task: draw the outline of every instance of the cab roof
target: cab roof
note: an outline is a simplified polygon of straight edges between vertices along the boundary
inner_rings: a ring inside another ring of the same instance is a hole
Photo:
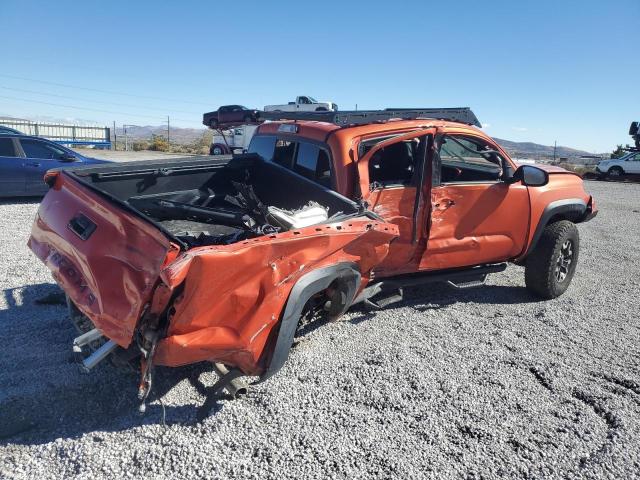
[[[378,133],[383,134],[398,131],[408,131],[414,129],[432,127],[458,129],[473,131],[485,135],[479,128],[464,123],[425,118],[412,120],[393,120],[357,125],[339,126],[329,122],[298,120],[279,120],[261,124],[258,128],[256,134],[268,134],[287,133],[325,143],[330,134],[340,132],[340,137],[360,137]],[[281,125],[296,125],[296,131],[285,132],[281,129]]]

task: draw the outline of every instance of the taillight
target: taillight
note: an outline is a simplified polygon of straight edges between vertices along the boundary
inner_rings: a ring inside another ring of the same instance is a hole
[[[59,171],[47,171],[44,176],[44,182],[51,188],[53,188],[59,175]]]

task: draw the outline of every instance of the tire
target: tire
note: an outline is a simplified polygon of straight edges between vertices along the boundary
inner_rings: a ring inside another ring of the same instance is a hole
[[[328,111],[327,108],[323,107],[319,107],[314,111],[319,112],[324,112]]]
[[[562,220],[546,226],[538,243],[525,262],[525,282],[527,289],[536,295],[544,299],[553,299],[563,294],[569,286],[574,275],[578,260],[579,252],[579,233],[574,223],[566,220]]]
[[[617,178],[623,175],[624,174],[624,170],[622,168],[618,166],[613,166],[615,167],[612,167],[608,170],[607,175],[609,177]]]
[[[216,145],[211,147],[210,152],[211,155],[220,155],[224,154],[223,148],[219,146]]]
[[[211,119],[209,123],[210,128],[215,129],[218,127],[218,120],[216,119]]]
[[[254,121],[252,117],[248,115],[243,118],[243,123],[246,124],[254,123]]]

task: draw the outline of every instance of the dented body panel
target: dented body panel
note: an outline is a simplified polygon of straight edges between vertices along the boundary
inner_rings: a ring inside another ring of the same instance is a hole
[[[174,302],[167,336],[159,342],[156,360],[159,365],[175,366],[206,360],[212,360],[239,367],[247,374],[259,375],[265,367],[265,354],[271,353],[265,349],[278,323],[292,288],[300,277],[309,272],[325,266],[343,262],[350,262],[357,265],[364,278],[388,254],[390,241],[399,234],[394,226],[365,219],[356,219],[345,223],[309,227],[278,235],[221,247],[200,247],[184,253],[162,271],[162,279],[171,285],[185,287]]]
[[[82,313],[91,318],[96,327],[122,347],[127,347],[131,342],[136,325],[146,304],[150,299],[161,268],[171,248],[171,242],[152,225],[120,209],[111,207],[100,196],[84,187],[67,175],[62,174],[57,176],[55,183],[42,201],[35,219],[28,245],[36,255],[52,272],[54,278]],[[85,240],[79,237],[69,226],[70,220],[78,215],[85,215],[96,227],[94,233]]]
[[[135,339],[144,355],[143,372],[151,365],[177,366],[203,361],[220,363],[266,379],[284,363],[303,307],[317,295],[333,316],[341,313],[377,279],[490,266],[500,262],[523,262],[548,222],[562,217],[577,222],[590,219],[597,211],[580,178],[560,168],[541,166],[548,174],[548,184],[535,188],[508,179],[517,166],[501,147],[476,127],[438,120],[422,119],[343,127],[321,122],[303,121],[295,123],[296,134],[286,133],[286,140],[304,139],[329,151],[332,191],[259,156],[237,156],[230,160],[186,159],[181,163],[141,163],[50,174],[48,181],[52,187],[41,203],[28,245],[47,266],[74,304],[110,339],[127,348]],[[502,161],[500,175],[490,180],[469,182],[443,181],[436,175],[439,139],[450,134],[482,140]],[[369,179],[374,154],[399,142],[413,142],[411,177],[393,186]],[[166,229],[168,218],[152,217],[165,204],[177,211],[186,204],[191,211],[180,222],[214,224],[193,216],[215,210],[216,216],[233,219],[233,233],[198,236]],[[287,209],[310,202],[327,208],[326,220],[305,228],[278,228],[255,219],[269,217],[257,196],[270,206]],[[254,138],[277,135],[285,121],[262,124]],[[366,143],[377,143],[367,151]]]

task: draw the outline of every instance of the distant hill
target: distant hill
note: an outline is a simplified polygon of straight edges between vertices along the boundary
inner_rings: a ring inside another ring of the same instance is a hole
[[[515,142],[497,138],[493,138],[513,157],[553,157],[555,147],[542,145],[530,142]],[[592,155],[592,153],[572,148],[561,146],[556,147],[556,157],[579,157],[585,155]]]
[[[503,139],[494,138],[513,158],[552,158],[554,147],[538,144],[531,142],[515,142]],[[201,139],[203,134],[209,129],[205,128],[183,128],[171,127],[170,134],[172,143],[183,144],[189,144]],[[133,140],[142,139],[148,140],[154,135],[166,136],[167,131],[165,126],[132,126],[127,128],[127,136]],[[584,155],[593,155],[589,152],[564,146],[558,146],[556,152],[556,157],[562,157],[575,158]],[[117,128],[116,132],[120,140],[123,139],[124,133],[123,128]]]
[[[189,144],[201,139],[203,135],[208,129],[204,127],[200,128],[186,128],[170,127],[170,139],[172,143],[183,144]],[[147,140],[151,139],[152,135],[158,135],[166,137],[167,133],[167,126],[128,126],[126,133],[127,137],[134,140]],[[124,128],[117,128],[116,133],[119,142],[124,139]]]

